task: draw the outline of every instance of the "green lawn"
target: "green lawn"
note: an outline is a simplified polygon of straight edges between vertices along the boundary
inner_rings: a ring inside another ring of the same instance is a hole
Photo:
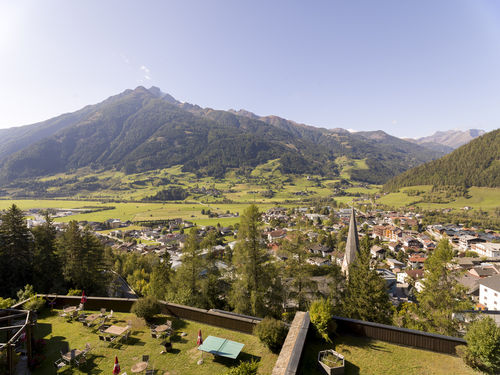
[[[345,356],[346,365],[345,370],[346,375],[356,374],[377,375],[381,374],[388,375],[424,375],[439,374],[446,375],[450,374],[457,375],[478,374],[466,366],[459,357],[406,347],[360,337],[342,336],[335,339],[333,344],[325,344],[309,338],[306,343],[301,366],[302,373],[313,375],[324,374],[318,369],[317,356],[319,351],[327,349],[333,349]]]
[[[170,353],[159,354],[165,348],[160,345],[160,340],[152,338],[149,330],[142,319],[137,319],[133,314],[115,313],[117,319],[115,323],[120,326],[125,326],[127,320],[133,320],[133,326],[128,344],[122,344],[111,348],[107,342],[100,341],[97,334],[77,321],[69,323],[57,315],[57,311],[52,312],[46,311],[39,316],[35,337],[45,339],[47,343],[44,349],[45,360],[39,368],[34,371],[32,375],[43,375],[54,374],[53,362],[61,356],[59,352],[66,342],[70,348],[83,349],[86,343],[90,343],[93,348],[89,354],[87,363],[79,369],[66,367],[65,374],[111,374],[113,366],[115,355],[118,357],[121,368],[121,373],[126,372],[131,375],[131,367],[136,363],[141,361],[142,355],[150,355],[149,363],[156,369],[155,375],[163,375],[167,370],[172,375],[189,374],[223,374],[230,368],[236,365],[241,361],[249,361],[253,359],[259,361],[259,374],[267,374],[271,372],[277,357],[261,344],[257,337],[250,335],[189,321],[170,318],[173,322],[175,333],[172,340],[173,349]],[[231,360],[216,358],[209,354],[204,354],[204,361],[203,365],[196,365],[202,354],[196,349],[197,333],[201,328],[203,337],[210,335],[225,338],[246,344],[237,360]],[[154,322],[158,324],[165,321],[168,317],[160,317]],[[186,332],[187,336],[181,337],[180,332]]]

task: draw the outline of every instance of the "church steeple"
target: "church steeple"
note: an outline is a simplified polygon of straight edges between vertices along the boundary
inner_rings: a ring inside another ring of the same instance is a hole
[[[350,220],[349,229],[347,238],[346,247],[344,257],[341,268],[342,272],[346,275],[348,274],[348,270],[349,266],[355,259],[359,252],[359,244],[357,228],[356,224],[355,211],[353,207]]]

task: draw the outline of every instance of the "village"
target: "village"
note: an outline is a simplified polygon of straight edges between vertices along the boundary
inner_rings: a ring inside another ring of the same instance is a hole
[[[477,310],[500,310],[500,234],[491,230],[480,228],[466,228],[461,225],[422,225],[423,213],[374,210],[364,212],[356,210],[358,234],[360,239],[368,235],[375,241],[371,248],[372,266],[387,283],[387,289],[392,302],[396,306],[403,302],[413,302],[415,293],[422,291],[425,274],[425,260],[441,238],[447,238],[457,255],[449,266],[462,270],[459,282],[467,288]],[[336,209],[326,206],[293,208],[274,207],[262,213],[263,228],[261,240],[276,261],[285,261],[289,255],[281,249],[283,241],[290,240],[293,232],[299,230],[306,234],[308,239],[308,263],[317,269],[313,278],[320,290],[324,286],[323,269],[334,264],[341,265],[344,257],[345,241],[352,209]],[[188,230],[195,225],[187,220],[178,218],[163,221],[157,224],[127,229],[135,223],[113,219],[102,222],[79,222],[80,228],[89,227],[101,240],[104,244],[119,252],[134,252],[142,254],[155,254],[162,257],[167,253],[173,269],[177,269],[181,264],[182,250],[185,244]],[[210,254],[218,258],[217,265],[220,269],[226,269],[225,257],[234,250],[238,233],[238,223],[234,226],[199,226],[198,236],[202,238],[212,231],[218,244],[203,250],[203,256]],[[39,225],[44,219],[36,215],[37,220],[28,220],[28,226]],[[64,229],[65,223],[55,223],[56,228]],[[224,216],[238,216],[228,213]],[[37,213],[27,212],[32,215]]]

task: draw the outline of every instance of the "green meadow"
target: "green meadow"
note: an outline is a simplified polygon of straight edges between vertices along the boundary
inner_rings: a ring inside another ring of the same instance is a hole
[[[494,210],[500,207],[500,188],[472,187],[467,190],[470,197],[460,197],[453,199],[449,202],[445,203],[437,203],[427,202],[419,196],[412,196],[407,193],[410,191],[419,191],[423,193],[431,191],[432,186],[428,185],[421,186],[416,186],[403,188],[398,192],[388,194],[381,197],[377,202],[391,207],[402,207],[414,205],[426,209],[441,209],[446,208],[461,209],[467,206],[477,209],[488,210]]]

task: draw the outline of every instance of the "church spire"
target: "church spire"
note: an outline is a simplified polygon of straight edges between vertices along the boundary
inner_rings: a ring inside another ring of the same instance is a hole
[[[348,274],[348,270],[349,266],[355,259],[359,252],[359,244],[354,207],[353,206],[350,220],[348,236],[347,237],[346,247],[344,257],[341,268],[342,272],[346,275]]]

